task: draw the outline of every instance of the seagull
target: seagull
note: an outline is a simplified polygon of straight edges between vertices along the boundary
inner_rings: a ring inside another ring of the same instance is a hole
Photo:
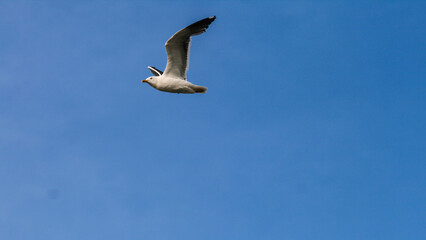
[[[189,54],[191,37],[197,35],[204,33],[209,26],[217,17],[213,16],[201,20],[194,23],[185,28],[184,28],[177,32],[167,41],[165,45],[167,53],[167,64],[164,73],[156,68],[148,65],[148,69],[155,75],[141,81],[147,83],[154,88],[161,91],[173,93],[184,93],[188,94],[199,93],[204,93],[208,90],[206,87],[195,85],[187,81],[186,73],[189,63]]]

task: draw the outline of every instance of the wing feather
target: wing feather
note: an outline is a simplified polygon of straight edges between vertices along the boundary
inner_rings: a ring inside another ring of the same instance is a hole
[[[160,76],[164,73],[163,72],[159,70],[154,67],[150,66],[146,67],[156,76]]]
[[[206,18],[192,24],[176,33],[167,41],[165,45],[168,59],[166,68],[163,74],[172,77],[179,78],[186,81],[186,72],[188,68],[189,64],[189,57],[191,37],[197,35],[204,33],[209,26],[217,17],[213,16],[212,17]]]

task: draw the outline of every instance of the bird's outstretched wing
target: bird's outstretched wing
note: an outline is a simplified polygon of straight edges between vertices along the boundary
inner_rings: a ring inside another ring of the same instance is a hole
[[[186,80],[186,72],[188,68],[189,64],[189,55],[191,36],[198,35],[204,33],[209,26],[217,17],[213,16],[201,20],[192,24],[176,33],[167,41],[165,45],[168,59],[166,68],[163,75]]]
[[[150,66],[146,67],[156,76],[160,76],[164,73],[163,72],[159,70],[154,67]]]

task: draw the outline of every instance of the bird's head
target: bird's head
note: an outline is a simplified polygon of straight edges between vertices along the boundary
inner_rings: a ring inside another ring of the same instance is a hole
[[[157,77],[153,76],[149,77],[148,78],[141,81],[141,82],[145,83],[143,82],[150,84],[151,86],[156,85],[157,79]]]

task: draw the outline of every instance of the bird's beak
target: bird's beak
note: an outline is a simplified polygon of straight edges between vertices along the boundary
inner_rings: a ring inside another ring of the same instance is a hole
[[[140,81],[142,82],[149,82],[146,80],[147,79]]]

